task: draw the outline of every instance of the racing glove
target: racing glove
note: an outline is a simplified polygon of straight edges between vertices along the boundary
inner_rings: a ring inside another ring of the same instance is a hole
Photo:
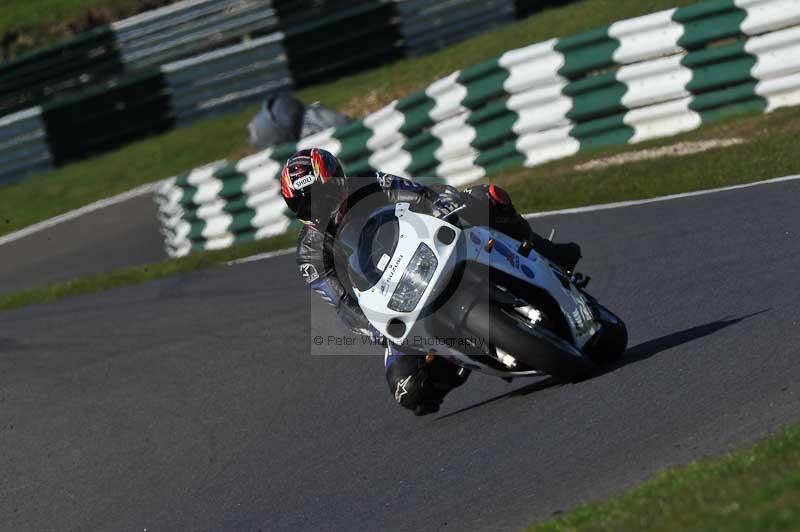
[[[432,213],[434,217],[442,219],[453,213],[456,210],[462,207],[464,203],[455,189],[449,189],[442,192],[434,201],[432,207]]]

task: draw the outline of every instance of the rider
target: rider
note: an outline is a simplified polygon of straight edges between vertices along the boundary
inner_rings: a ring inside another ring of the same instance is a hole
[[[298,151],[288,159],[281,172],[281,193],[288,207],[304,225],[299,234],[296,254],[301,274],[308,285],[336,309],[341,320],[355,333],[372,337],[375,341],[385,341],[366,318],[353,295],[349,293],[335,268],[333,248],[336,231],[346,212],[361,198],[373,193],[386,203],[406,202],[413,206],[427,202],[436,216],[443,216],[462,206],[467,207],[462,214],[471,217],[470,222],[477,225],[488,225],[521,241],[528,239],[536,250],[571,272],[580,258],[580,248],[575,244],[555,244],[537,235],[515,209],[507,193],[496,185],[477,185],[460,192],[455,188],[444,185],[423,186],[407,179],[377,171],[372,177],[358,178],[347,177],[339,160],[326,150],[315,148]],[[385,366],[387,380],[396,402],[420,415],[436,412],[449,391],[465,382],[470,371],[452,364],[441,357],[429,357],[412,349],[386,342]]]

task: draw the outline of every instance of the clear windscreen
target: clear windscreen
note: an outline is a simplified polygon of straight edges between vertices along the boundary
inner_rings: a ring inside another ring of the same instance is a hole
[[[346,261],[347,273],[352,286],[361,291],[365,291],[375,286],[382,276],[397,246],[399,235],[399,222],[395,214],[395,205],[387,205],[375,211],[368,216],[346,221],[342,228],[337,236],[337,254]]]

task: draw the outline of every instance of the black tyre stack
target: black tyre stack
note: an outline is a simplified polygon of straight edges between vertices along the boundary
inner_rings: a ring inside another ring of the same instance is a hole
[[[123,72],[124,67],[115,44],[113,31],[108,27],[102,27],[82,34],[68,41],[30,53],[0,64],[0,117],[25,109],[38,106],[49,100],[53,94],[67,92],[78,91]]]
[[[43,115],[54,163],[59,165],[113,149],[132,141],[169,130],[173,124],[167,91],[163,76],[158,68],[149,68],[93,87],[80,93],[61,96],[45,106]]]
[[[518,19],[527,17],[545,9],[563,6],[576,1],[577,0],[515,0],[516,12]]]
[[[285,34],[284,44],[289,60],[292,76],[298,88],[332,79],[393,61],[403,56],[400,33],[396,21],[396,11],[394,2],[342,0],[276,0],[273,5],[277,12],[282,30]]]
[[[86,158],[166,130],[199,117],[239,108],[223,98],[188,118],[175,109],[184,92],[190,98],[219,86],[228,78],[246,79],[242,63],[224,56],[204,60],[198,70],[206,69],[213,62],[215,70],[201,71],[210,81],[171,84],[177,74],[161,74],[160,63],[246,40],[274,35],[279,45],[266,47],[261,56],[249,49],[234,53],[255,55],[247,64],[275,59],[276,83],[265,77],[258,93],[251,83],[242,85],[241,93],[254,92],[241,98],[241,104],[254,102],[275,90],[306,87],[386,64],[404,57],[430,52],[491,28],[531,14],[543,8],[566,3],[570,0],[449,0],[438,3],[419,0],[271,0],[232,17],[239,24],[248,17],[257,18],[248,32],[235,25],[235,37],[217,38],[207,32],[213,16],[200,15],[174,27],[167,24],[163,32],[196,32],[204,38],[140,57],[142,49],[159,44],[159,18],[145,24],[145,40],[133,47],[131,27],[103,26],[56,45],[27,54],[0,64],[0,119],[22,111],[21,118],[12,118],[4,127],[0,139],[15,137],[20,132],[45,130],[47,143],[20,142],[18,153],[7,141],[1,158],[11,170],[5,178],[18,179],[36,171]],[[264,66],[262,70],[254,70],[253,77],[261,76],[273,66]],[[288,60],[288,73],[283,60],[284,52]],[[10,168],[12,155],[18,166]],[[186,17],[194,7],[187,7]]]

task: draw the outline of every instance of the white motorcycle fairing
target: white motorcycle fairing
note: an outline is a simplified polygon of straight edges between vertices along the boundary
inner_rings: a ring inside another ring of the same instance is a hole
[[[459,262],[470,261],[497,270],[547,292],[557,303],[569,326],[575,356],[585,356],[581,350],[600,328],[593,315],[584,296],[564,275],[560,268],[532,250],[527,257],[518,252],[521,243],[504,234],[485,227],[471,227],[465,230],[435,217],[410,211],[408,204],[401,203],[394,206],[399,229],[396,247],[391,255],[384,254],[376,266],[382,273],[377,283],[369,289],[362,291],[354,290],[360,306],[373,326],[395,344],[405,344],[416,350],[445,356],[454,363],[497,376],[521,376],[540,375],[540,371],[520,371],[497,369],[463,353],[457,342],[441,342],[433,332],[430,307],[447,287]],[[424,252],[427,258],[435,257],[436,264],[419,299],[411,310],[404,312],[391,309],[392,299],[414,256],[424,244],[432,253]],[[456,290],[470,290],[469,286],[461,285]]]

